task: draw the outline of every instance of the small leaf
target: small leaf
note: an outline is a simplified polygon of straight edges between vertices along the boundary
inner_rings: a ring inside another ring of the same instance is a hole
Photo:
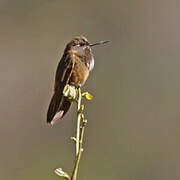
[[[92,100],[93,97],[90,93],[86,92],[81,95],[86,98],[88,100]]]
[[[71,137],[71,141],[72,140],[76,142],[77,141],[75,137]]]
[[[68,174],[61,169],[63,168],[58,168],[57,170],[56,168],[54,172],[59,176],[65,179],[70,180],[70,178]]]
[[[82,113],[84,109],[84,105],[81,105],[79,111],[78,109],[78,113]]]

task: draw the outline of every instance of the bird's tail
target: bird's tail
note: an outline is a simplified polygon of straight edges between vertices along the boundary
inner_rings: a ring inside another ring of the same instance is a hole
[[[66,114],[70,107],[71,103],[71,102],[66,99],[66,97],[64,97],[62,93],[58,93],[55,91],[50,103],[47,114],[47,123],[51,124],[52,125],[57,121],[63,118],[64,115]]]

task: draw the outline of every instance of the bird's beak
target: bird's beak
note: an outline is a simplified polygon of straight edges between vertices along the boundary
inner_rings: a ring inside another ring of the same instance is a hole
[[[89,45],[92,47],[92,46],[104,44],[110,42],[106,40],[104,41],[100,41]]]

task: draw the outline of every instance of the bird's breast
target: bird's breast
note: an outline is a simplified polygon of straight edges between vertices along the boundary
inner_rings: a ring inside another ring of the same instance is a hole
[[[89,63],[89,71],[92,71],[94,67],[94,58],[93,55]]]
[[[72,72],[70,80],[70,83],[74,83],[79,85],[83,85],[87,79],[89,75],[89,70],[85,63],[84,62],[79,59],[81,58],[76,58],[74,66]]]

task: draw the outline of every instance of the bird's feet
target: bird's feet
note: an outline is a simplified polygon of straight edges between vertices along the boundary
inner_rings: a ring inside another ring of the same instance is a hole
[[[80,84],[77,84],[73,82],[71,82],[70,85],[73,86],[78,89],[82,87],[81,86]]]

